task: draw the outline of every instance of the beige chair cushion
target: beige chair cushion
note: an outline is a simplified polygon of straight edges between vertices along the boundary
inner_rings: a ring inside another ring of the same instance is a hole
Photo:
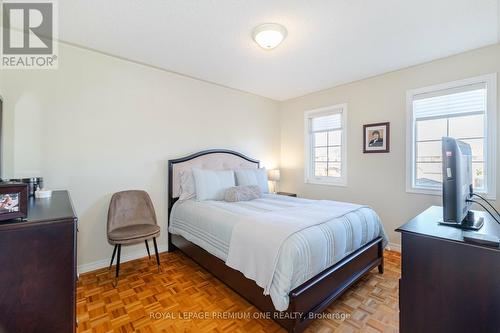
[[[122,244],[137,242],[141,242],[145,239],[156,237],[160,232],[160,227],[156,225],[146,224],[137,224],[133,225],[130,225],[112,230],[108,235],[109,242],[116,242]]]

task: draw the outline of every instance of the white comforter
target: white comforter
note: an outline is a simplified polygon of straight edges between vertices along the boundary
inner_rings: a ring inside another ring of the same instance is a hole
[[[278,256],[273,261],[275,265],[274,273],[268,291],[276,309],[280,311],[287,310],[289,303],[289,292],[359,248],[377,237],[382,236],[386,245],[387,239],[378,215],[370,208],[358,206],[359,207],[341,216],[339,212],[331,216],[339,216],[317,223],[317,221],[324,220],[325,216],[317,216],[310,226],[303,225],[304,229],[295,232],[296,226],[281,234],[281,238],[293,231],[281,244]],[[309,214],[306,207],[315,205],[319,201],[267,194],[263,198],[244,202],[204,201],[186,200],[175,204],[170,215],[169,232],[180,235],[224,261],[228,259],[233,231],[245,225],[237,226],[245,222],[256,221],[252,231],[244,242],[260,242],[269,236],[269,229],[261,216],[270,215],[277,219],[280,214],[287,216],[287,211],[299,212],[303,210],[302,216]],[[348,210],[355,207],[348,205],[343,208]],[[274,237],[273,244],[279,244]],[[337,205],[346,205],[343,203],[333,203]],[[257,261],[253,266],[259,266]],[[262,226],[257,228],[257,223]]]
[[[314,226],[345,215],[364,207],[354,204],[322,200],[310,204],[306,204],[293,208],[273,211],[240,218],[238,222],[233,228],[226,265],[241,272],[247,277],[253,280],[264,289],[264,294],[268,295],[270,289],[282,245],[293,234],[309,227]]]

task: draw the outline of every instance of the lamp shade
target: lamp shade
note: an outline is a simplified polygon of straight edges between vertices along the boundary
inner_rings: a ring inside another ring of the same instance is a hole
[[[274,181],[276,182],[280,180],[280,170],[278,169],[271,169],[273,170],[269,170],[268,174],[268,178],[270,181]]]

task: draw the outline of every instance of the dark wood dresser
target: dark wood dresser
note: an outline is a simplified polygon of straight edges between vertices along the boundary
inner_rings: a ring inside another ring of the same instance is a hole
[[[51,198],[41,199],[30,198],[27,220],[0,221],[0,332],[11,333],[45,332],[56,333],[67,333],[75,331],[76,253],[76,242],[77,220],[68,191],[54,191]]]
[[[466,243],[463,238],[463,230],[453,227],[440,225],[436,222],[442,217],[442,207],[433,206],[396,230],[402,233],[402,267],[399,296],[400,312],[400,329],[401,333],[422,332],[500,332],[500,249]],[[500,237],[500,225],[484,212],[474,212],[485,218],[485,224],[478,232]]]

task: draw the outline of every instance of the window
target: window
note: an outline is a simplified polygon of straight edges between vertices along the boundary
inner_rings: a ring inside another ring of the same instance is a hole
[[[496,156],[495,152],[496,128],[496,74],[484,76],[437,86],[420,89],[408,92],[408,124],[407,171],[407,191],[412,192],[434,194],[441,194],[442,186],[442,173],[441,140],[442,136],[450,136],[468,143],[472,149],[473,185],[476,191],[485,193],[490,197],[495,197]]]
[[[305,138],[306,156],[305,179],[306,183],[346,186],[346,132],[345,128],[347,112],[347,105],[336,105],[334,106],[308,111],[305,112]]]

